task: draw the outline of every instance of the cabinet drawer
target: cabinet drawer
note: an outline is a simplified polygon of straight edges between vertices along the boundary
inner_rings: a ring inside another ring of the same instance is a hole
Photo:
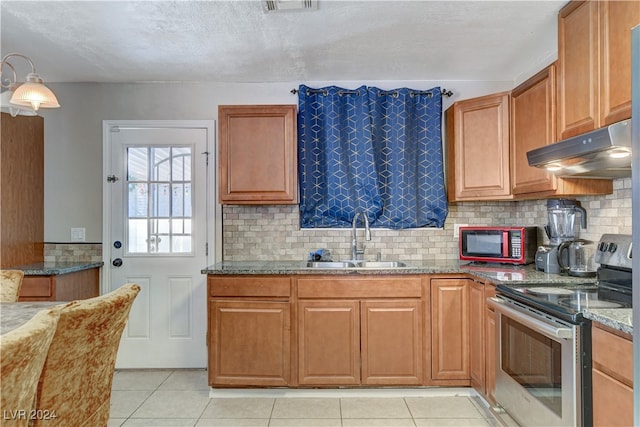
[[[291,292],[290,277],[258,276],[248,275],[250,276],[218,277],[208,277],[209,296],[216,297],[289,297]]]
[[[38,276],[26,277],[25,275],[20,291],[20,297],[32,297],[47,298],[53,296],[52,281],[50,277],[36,277]]]
[[[595,368],[605,373],[627,385],[632,386],[633,382],[633,348],[632,341],[618,336],[597,327],[592,327],[592,361]]]
[[[302,278],[298,279],[298,298],[383,298],[387,297],[402,298],[420,298],[422,295],[422,277],[401,275],[399,276],[389,276],[374,278],[355,278],[352,276],[345,277],[337,276],[317,278],[316,277]]]

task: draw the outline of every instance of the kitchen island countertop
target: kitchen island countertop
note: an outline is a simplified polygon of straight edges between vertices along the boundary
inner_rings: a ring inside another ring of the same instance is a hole
[[[67,274],[94,268],[99,268],[103,266],[104,262],[41,262],[13,267],[12,269],[24,271],[25,276],[46,276]]]

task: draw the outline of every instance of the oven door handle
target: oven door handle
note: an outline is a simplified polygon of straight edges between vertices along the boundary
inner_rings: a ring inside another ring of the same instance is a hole
[[[571,328],[563,327],[559,327],[548,323],[538,319],[521,311],[508,306],[505,302],[495,297],[491,297],[487,299],[487,304],[495,310],[513,319],[537,332],[547,336],[562,339],[569,339],[573,337],[573,332]]]

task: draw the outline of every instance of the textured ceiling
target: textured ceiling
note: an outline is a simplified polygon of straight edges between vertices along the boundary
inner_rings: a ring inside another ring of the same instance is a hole
[[[318,11],[265,13],[259,1],[21,1],[1,0],[1,53],[19,52],[29,56],[46,82],[107,82],[174,81],[251,82],[359,80],[515,80],[523,72],[556,54],[556,14],[566,1],[319,1]],[[28,69],[15,61],[22,81]]]

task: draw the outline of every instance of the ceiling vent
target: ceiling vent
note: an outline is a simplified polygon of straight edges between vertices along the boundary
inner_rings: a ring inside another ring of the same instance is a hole
[[[263,5],[265,12],[271,13],[273,12],[292,11],[313,10],[317,10],[318,6],[317,4],[317,0],[264,0]]]

